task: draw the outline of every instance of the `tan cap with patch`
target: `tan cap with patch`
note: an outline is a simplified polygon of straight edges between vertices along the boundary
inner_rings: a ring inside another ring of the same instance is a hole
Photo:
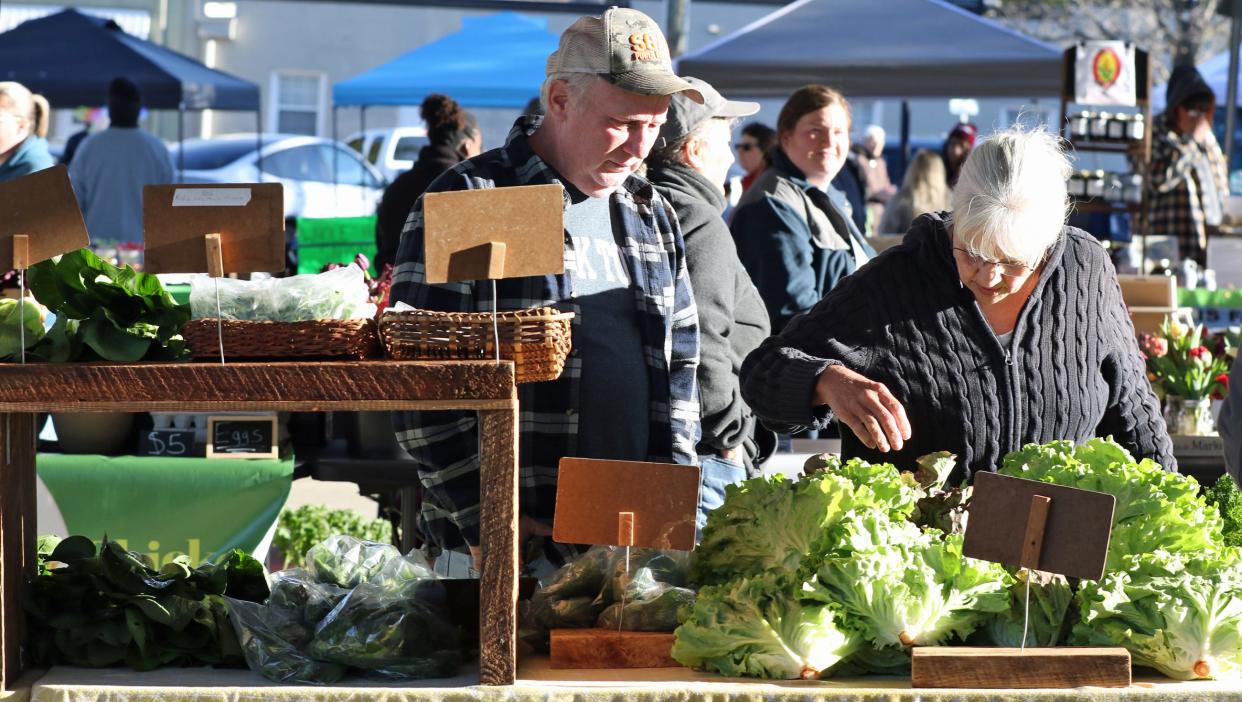
[[[633,9],[612,7],[600,17],[581,17],[561,35],[558,49],[550,55],[547,64],[547,76],[562,73],[586,73],[595,74],[626,91],[644,95],[669,95],[684,93],[697,103],[703,103],[703,97],[695,87],[674,73],[666,41],[657,23],[642,12]]]

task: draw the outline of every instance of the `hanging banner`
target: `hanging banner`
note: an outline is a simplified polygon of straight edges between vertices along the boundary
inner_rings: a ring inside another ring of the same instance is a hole
[[[1136,78],[1134,46],[1123,41],[1088,41],[1079,43],[1076,47],[1074,102],[1085,105],[1136,106]]]

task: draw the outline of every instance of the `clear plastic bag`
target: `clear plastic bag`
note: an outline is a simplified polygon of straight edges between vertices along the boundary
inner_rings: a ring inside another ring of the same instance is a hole
[[[307,684],[328,684],[338,681],[345,675],[346,667],[339,664],[317,661],[302,651],[303,646],[310,641],[312,632],[303,621],[300,612],[225,597],[231,622],[249,668],[275,682]]]
[[[375,317],[377,307],[370,302],[370,294],[364,271],[356,265],[353,264],[322,273],[248,281],[225,278],[216,279],[206,276],[196,276],[191,279],[190,305],[193,319],[217,317],[217,283],[219,291],[219,316],[229,320],[294,322],[299,321],[363,319]]]
[[[365,582],[374,582],[376,577],[399,581],[433,577],[432,572],[417,553],[403,556],[397,548],[389,544],[361,540],[348,535],[335,535],[307,550],[304,562],[312,578],[317,582],[334,584],[343,588],[352,588]]]
[[[624,586],[624,599],[615,601],[601,612],[596,621],[597,626],[607,629],[633,631],[673,631],[680,623],[680,610],[694,604],[695,594],[693,590],[658,581],[652,568],[644,567],[638,569]]]

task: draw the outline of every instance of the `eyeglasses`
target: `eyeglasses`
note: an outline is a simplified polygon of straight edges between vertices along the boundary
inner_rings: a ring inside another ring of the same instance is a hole
[[[743,142],[736,145],[736,149],[741,152],[748,151],[754,149],[758,149],[758,145],[754,143]]]
[[[966,249],[958,247],[954,247],[954,251],[961,253],[964,261],[967,265],[973,268],[979,268],[987,265],[1000,267],[1003,276],[1016,277],[1022,275],[1033,269],[1032,267],[1019,263],[996,261],[979,256]]]

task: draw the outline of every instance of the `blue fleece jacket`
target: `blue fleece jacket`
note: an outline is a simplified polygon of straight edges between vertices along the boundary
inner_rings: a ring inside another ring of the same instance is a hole
[[[46,139],[32,135],[26,138],[6,161],[0,164],[0,182],[6,182],[55,165],[55,160],[50,153]]]

